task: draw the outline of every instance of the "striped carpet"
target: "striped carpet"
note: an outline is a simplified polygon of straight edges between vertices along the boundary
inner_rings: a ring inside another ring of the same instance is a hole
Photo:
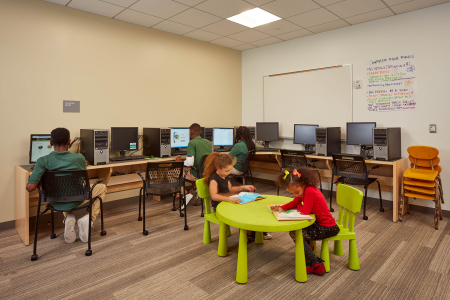
[[[137,222],[137,203],[105,211],[105,222],[106,236],[100,236],[100,223],[96,221],[93,233],[93,254],[90,258],[83,255],[88,246],[78,240],[70,245],[63,241],[63,226],[59,221],[56,231],[58,237],[52,241],[49,237],[49,226],[42,224],[38,245],[39,260],[31,263],[32,246],[24,246],[14,230],[0,231],[0,299],[251,299],[450,299],[450,234],[446,219],[440,222],[440,230],[434,230],[433,216],[415,212],[405,216],[403,223],[393,223],[391,208],[381,214],[376,206],[368,205],[368,221],[362,221],[362,214],[357,216],[356,229],[361,271],[348,270],[348,244],[344,241],[344,256],[338,257],[330,254],[331,272],[323,276],[310,275],[306,283],[296,283],[294,276],[294,244],[287,233],[273,233],[273,239],[261,245],[250,243],[248,247],[248,283],[243,285],[235,282],[238,242],[238,231],[234,227],[228,242],[229,252],[227,257],[217,257],[218,226],[211,224],[213,242],[208,245],[202,244],[203,220],[200,216],[200,206],[188,206],[188,231],[183,231],[184,219],[171,210],[171,197],[160,202],[148,200],[147,221],[148,236],[142,236],[142,222]],[[276,194],[275,186],[255,182],[259,192],[265,194]],[[334,248],[330,242],[330,251]]]

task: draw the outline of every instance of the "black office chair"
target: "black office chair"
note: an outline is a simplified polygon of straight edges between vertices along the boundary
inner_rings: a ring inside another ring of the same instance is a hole
[[[190,168],[195,170],[197,174],[197,179],[203,178],[203,173],[204,163],[208,155],[203,155],[201,158],[197,167],[193,166],[190,167]],[[185,182],[187,182],[191,184],[192,185],[192,189],[194,189],[193,200],[197,194],[198,195],[196,187],[195,181],[187,179],[186,180],[186,175],[185,177]],[[203,210],[204,210],[203,205],[203,201],[200,201],[202,206],[201,217],[205,216],[204,215]],[[175,200],[174,198],[173,205],[173,210],[176,210],[175,205]],[[180,212],[181,210],[181,204],[180,206]],[[198,200],[201,200],[199,197]],[[186,174],[187,176],[187,171]]]
[[[57,238],[54,232],[54,211],[59,211],[52,206],[52,203],[61,202],[84,201],[91,200],[83,205],[73,209],[72,211],[86,209],[89,211],[89,220],[91,220],[92,214],[92,204],[97,198],[100,202],[101,212],[101,236],[107,235],[105,230],[104,232],[102,199],[98,196],[92,199],[92,192],[96,185],[106,179],[104,178],[98,179],[91,189],[87,170],[68,170],[66,171],[46,171],[41,178],[41,182],[37,187],[39,193],[38,208],[37,210],[34,243],[33,248],[33,254],[30,261],[35,261],[38,259],[37,250],[37,239],[39,220],[40,215],[45,214],[49,209],[51,212],[51,239]],[[88,237],[88,249],[85,253],[86,256],[92,256],[91,243],[91,226],[89,226]],[[42,203],[48,203],[45,210],[41,213],[40,210]]]
[[[242,165],[243,169],[243,173],[240,175],[239,175],[232,174],[228,175],[236,179],[240,179],[242,182],[243,185],[245,182],[245,178],[250,176],[252,183],[254,186],[252,174],[250,166],[250,161],[252,161],[255,155],[256,151],[257,150],[249,150],[243,162],[239,162],[239,160],[237,163]]]
[[[366,213],[366,203],[368,186],[374,182],[377,182],[379,191],[380,205],[380,212],[385,212],[382,203],[381,189],[379,181],[375,178],[369,178],[369,173],[374,169],[381,167],[382,166],[375,166],[367,171],[364,157],[359,155],[349,154],[332,154],[333,161],[330,200],[330,211],[333,212],[332,204],[333,190],[333,184],[341,183],[349,185],[363,185],[365,189],[363,220],[368,220]],[[334,176],[340,176],[335,183],[334,181]]]
[[[281,155],[280,164],[280,174],[284,168],[291,168],[308,167],[315,168],[315,167],[314,163],[318,161],[319,160],[314,159],[308,162],[304,151],[292,150],[287,150],[284,149],[280,150]],[[320,190],[322,193],[322,185],[319,170],[317,170],[317,173],[319,177]],[[279,195],[279,186],[277,189],[277,195]]]
[[[184,213],[185,223],[184,230],[188,230],[186,211],[185,192],[185,183],[183,175],[183,169],[184,163],[171,161],[172,162],[148,162],[145,175],[145,179],[139,171],[135,171],[141,178],[143,182],[143,186],[140,190],[139,197],[139,221],[143,220],[143,234],[148,236],[148,232],[145,228],[145,200],[149,194],[159,196],[180,194],[180,202],[182,198],[184,205]],[[141,215],[141,202],[142,204],[142,218]]]

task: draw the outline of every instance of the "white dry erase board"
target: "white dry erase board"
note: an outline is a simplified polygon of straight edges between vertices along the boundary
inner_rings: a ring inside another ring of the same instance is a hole
[[[285,138],[293,138],[293,134],[294,124],[316,124],[322,127],[341,127],[341,138],[345,140],[346,134],[346,122],[352,122],[352,65],[340,65],[336,66],[281,74],[268,75],[263,78],[264,82],[263,117],[264,122],[279,122],[280,132],[280,137]]]

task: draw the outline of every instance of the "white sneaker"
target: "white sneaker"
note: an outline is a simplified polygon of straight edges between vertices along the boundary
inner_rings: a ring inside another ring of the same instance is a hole
[[[271,240],[272,239],[272,235],[268,233],[264,233],[263,238],[265,240]]]
[[[68,214],[65,220],[65,225],[64,238],[67,243],[73,243],[76,239],[76,235],[75,226],[76,220],[73,214]]]
[[[78,223],[79,233],[80,240],[83,242],[87,242],[88,241],[89,231],[89,214],[86,214],[86,215],[79,219],[77,223]],[[93,228],[93,223],[91,220],[91,225]]]
[[[187,194],[186,197],[186,205],[188,205],[191,200],[192,200],[193,196],[192,194]],[[181,207],[181,210],[184,210],[184,203]]]

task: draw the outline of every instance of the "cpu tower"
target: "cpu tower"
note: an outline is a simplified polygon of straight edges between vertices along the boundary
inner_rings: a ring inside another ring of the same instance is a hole
[[[401,158],[401,128],[398,127],[394,128],[373,128],[373,160],[385,160],[389,161]]]
[[[143,149],[143,155],[149,156],[160,157],[167,157],[171,156],[170,129],[168,128],[143,128],[144,144]]]
[[[214,150],[214,138],[213,140],[214,134],[214,128],[208,127],[201,127],[201,131],[202,131],[201,137],[208,140],[211,144],[211,148],[213,152]]]
[[[109,129],[80,129],[80,151],[84,156],[90,165],[103,165],[109,163]]]
[[[321,156],[331,156],[332,153],[341,153],[341,127],[316,127],[315,136],[316,134],[316,155]]]

